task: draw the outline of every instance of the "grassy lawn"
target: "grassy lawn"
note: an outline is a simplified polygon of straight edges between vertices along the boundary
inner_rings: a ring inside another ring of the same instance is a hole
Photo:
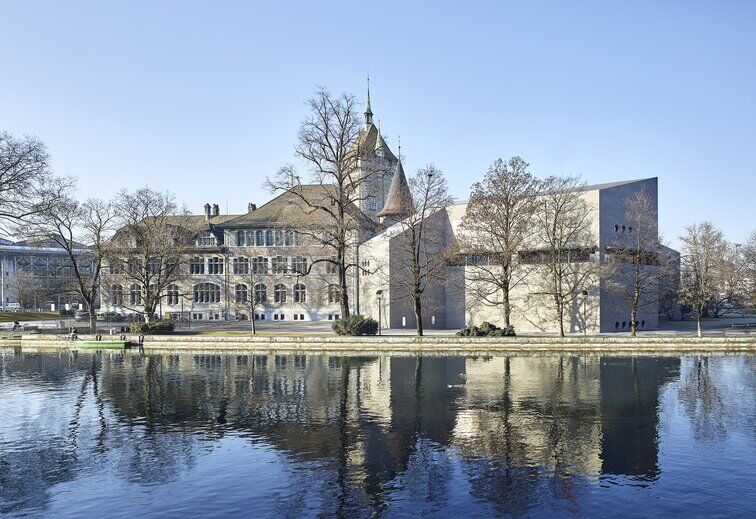
[[[756,322],[756,316],[742,317],[728,317],[712,318],[703,318],[703,329],[731,328],[731,324],[748,323],[752,323]],[[695,319],[690,318],[682,321],[660,321],[660,329],[692,330],[695,330],[697,326]]]
[[[0,322],[27,321],[35,320],[54,319],[60,318],[58,314],[53,312],[0,312]]]

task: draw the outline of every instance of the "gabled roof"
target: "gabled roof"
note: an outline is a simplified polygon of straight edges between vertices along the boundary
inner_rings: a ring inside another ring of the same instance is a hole
[[[265,226],[281,226],[294,227],[328,225],[333,221],[329,214],[322,210],[317,209],[317,206],[330,206],[330,202],[336,195],[336,186],[316,184],[305,184],[284,192],[275,198],[253,211],[236,217],[223,223],[222,228],[235,228]],[[371,221],[353,204],[348,212],[352,217],[360,220],[361,224],[365,224]]]

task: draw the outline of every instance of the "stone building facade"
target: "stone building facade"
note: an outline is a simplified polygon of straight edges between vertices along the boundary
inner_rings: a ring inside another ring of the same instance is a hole
[[[361,277],[362,313],[381,320],[383,326],[390,328],[413,328],[417,325],[412,304],[398,281],[408,273],[399,271],[404,262],[399,256],[404,253],[399,241],[407,228],[397,223],[364,243],[361,248],[361,255],[370,267],[370,273]],[[503,320],[501,305],[484,303],[476,294],[480,293],[470,280],[476,278],[473,274],[487,258],[479,256],[461,254],[459,261],[450,262],[443,277],[426,289],[423,320],[426,328],[458,328],[487,321],[501,326]],[[590,209],[590,232],[581,246],[587,253],[574,263],[577,272],[590,262],[603,260],[632,236],[632,226],[624,221],[625,201],[640,190],[646,190],[653,202],[653,220],[657,221],[657,178],[585,186],[581,190],[581,197]],[[571,333],[629,331],[630,304],[627,297],[616,290],[611,290],[603,278],[576,297],[566,312],[566,332]],[[557,332],[558,321],[549,296],[538,295],[539,270],[536,261],[523,265],[526,281],[513,290],[512,322],[517,332]],[[429,221],[434,228],[443,230],[445,239],[438,244],[438,254],[459,240],[462,232],[461,225],[467,205],[463,203],[449,206],[433,214]],[[655,302],[642,307],[637,318],[640,331],[658,328],[659,306]],[[675,251],[663,247],[664,261],[674,258]],[[528,249],[520,252],[527,259]]]

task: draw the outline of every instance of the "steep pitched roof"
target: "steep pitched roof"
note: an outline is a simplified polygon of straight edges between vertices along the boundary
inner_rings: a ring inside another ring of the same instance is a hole
[[[331,224],[333,220],[325,211],[314,209],[313,206],[328,206],[335,195],[335,186],[315,184],[306,184],[295,187],[296,191],[289,190],[282,193],[277,197],[251,212],[236,217],[222,224],[223,228],[235,228],[265,226],[282,226],[293,227],[327,225]],[[361,223],[366,225],[371,222],[355,205],[346,210],[350,216]]]
[[[414,206],[410,190],[401,162],[399,162],[393,176],[384,207],[381,210],[378,214],[379,217],[392,216],[408,216],[414,213]]]

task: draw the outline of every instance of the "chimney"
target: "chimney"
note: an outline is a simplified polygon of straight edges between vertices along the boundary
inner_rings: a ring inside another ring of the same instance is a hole
[[[204,206],[204,211],[206,219],[207,220],[209,221],[211,217],[211,207],[209,203],[206,203]]]
[[[256,204],[252,203],[248,203],[248,213],[254,212],[257,208]]]
[[[217,204],[213,204],[212,209],[212,216],[218,216],[219,214],[219,205]]]

